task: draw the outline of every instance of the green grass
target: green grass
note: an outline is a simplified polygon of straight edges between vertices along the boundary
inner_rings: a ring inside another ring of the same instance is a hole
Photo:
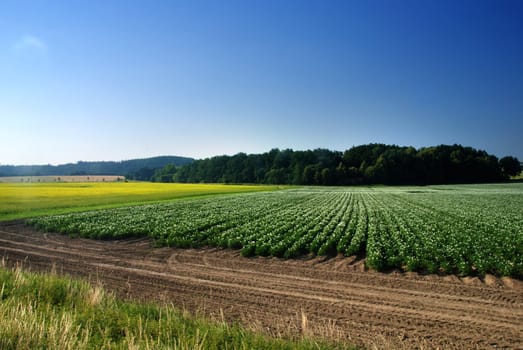
[[[183,349],[318,349],[350,349],[344,344],[329,344],[308,339],[287,340],[280,338],[273,338],[246,330],[238,326],[196,317],[169,306],[160,306],[119,300],[99,286],[93,286],[86,282],[52,274],[39,274],[25,272],[18,268],[12,269],[0,266],[0,349],[6,350],[47,349]]]
[[[202,184],[173,184],[138,182],[130,182],[94,183],[0,183],[0,221],[10,220],[30,217],[88,210],[140,204],[155,201],[169,200],[212,195],[275,190],[281,188],[277,186],[243,185]]]

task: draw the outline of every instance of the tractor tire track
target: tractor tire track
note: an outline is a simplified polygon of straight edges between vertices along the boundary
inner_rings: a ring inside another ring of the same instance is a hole
[[[441,276],[394,272],[385,274],[366,270],[361,260],[339,257],[329,259],[312,257],[293,260],[270,258],[242,258],[237,251],[216,249],[193,249],[153,248],[149,239],[133,239],[117,241],[96,241],[49,233],[39,233],[19,222],[0,223],[0,254],[9,265],[20,263],[33,270],[44,271],[52,270],[101,282],[105,287],[123,297],[141,300],[164,302],[222,321],[240,322],[246,327],[278,336],[297,337],[304,335],[322,337],[336,341],[346,341],[365,347],[409,349],[464,349],[523,349],[523,281],[488,276],[483,280],[473,277]]]

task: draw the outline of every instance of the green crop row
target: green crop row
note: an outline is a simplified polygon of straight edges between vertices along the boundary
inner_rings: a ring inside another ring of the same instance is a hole
[[[465,186],[346,188],[308,188],[264,193],[256,193],[215,197],[190,201],[182,201],[45,217],[30,220],[38,229],[100,239],[109,239],[136,236],[148,236],[153,238],[158,246],[194,247],[211,246],[240,249],[243,256],[259,255],[292,258],[305,254],[332,255],[338,254],[366,256],[368,266],[380,270],[399,268],[405,270],[460,274],[465,275],[491,273],[499,275],[523,276],[523,185],[490,186],[486,185]]]

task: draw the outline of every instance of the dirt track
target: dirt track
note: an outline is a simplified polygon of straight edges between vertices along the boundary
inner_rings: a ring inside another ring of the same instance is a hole
[[[348,339],[352,343],[372,348],[475,349],[494,348],[523,349],[523,281],[488,276],[483,280],[476,278],[441,277],[395,272],[385,274],[365,270],[363,262],[348,258],[334,258],[326,260],[318,258],[287,261],[273,258],[243,258],[235,251],[214,249],[186,250],[167,248],[152,248],[148,239],[103,242],[83,239],[72,239],[62,235],[38,233],[18,222],[0,223],[0,256],[6,256],[9,264],[24,260],[24,266],[36,270],[49,270],[52,266],[56,271],[101,281],[107,289],[116,291],[119,295],[136,299],[165,301],[214,318],[238,321],[249,328],[266,331],[274,335],[317,335],[338,340]]]

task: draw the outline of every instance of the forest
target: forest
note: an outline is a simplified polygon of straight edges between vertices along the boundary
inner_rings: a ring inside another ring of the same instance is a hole
[[[151,178],[154,173],[154,169],[158,169],[163,167],[168,164],[172,164],[179,166],[192,162],[194,159],[185,157],[173,156],[159,156],[157,157],[119,161],[80,161],[76,163],[71,163],[59,165],[0,165],[0,176],[54,176],[77,175],[125,175],[132,179],[137,175],[138,178],[144,174]]]
[[[410,185],[472,183],[496,182],[503,181],[521,172],[521,164],[517,158],[509,156],[499,159],[485,151],[459,145],[443,145],[420,148],[381,144],[368,144],[353,147],[343,152],[320,149],[301,151],[273,149],[268,152],[260,154],[249,154],[241,153],[231,156],[222,155],[195,161],[182,166],[172,164],[148,173],[150,177],[140,179],[161,182],[202,183],[244,183],[267,184],[312,185],[358,185],[365,184]]]

